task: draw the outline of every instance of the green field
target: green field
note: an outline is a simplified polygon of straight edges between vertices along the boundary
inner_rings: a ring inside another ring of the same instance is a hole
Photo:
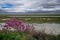
[[[60,23],[60,17],[50,17],[52,16],[48,17],[43,17],[45,16],[41,17],[42,16],[36,17],[30,17],[33,16],[33,15],[26,17],[28,15],[25,15],[25,17],[20,17],[22,16],[18,17],[10,17],[7,15],[2,15],[4,16],[0,15],[0,24],[2,22],[6,22],[10,20],[12,18],[16,18],[20,20],[22,20],[26,22],[33,23],[47,23],[45,22],[54,23]]]

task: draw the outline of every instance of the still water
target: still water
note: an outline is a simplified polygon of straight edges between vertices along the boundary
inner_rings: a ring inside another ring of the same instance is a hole
[[[34,24],[33,25],[35,28],[35,30],[41,30],[39,31],[43,30],[48,34],[60,34],[60,24],[56,23],[39,23],[41,24],[37,23],[34,23],[30,24],[30,25]],[[0,24],[0,29],[4,28],[2,27],[4,26],[1,26],[2,25],[4,25],[4,23],[0,23]]]
[[[40,23],[42,24],[33,23],[33,24],[35,28],[35,30],[41,30],[39,31],[43,30],[44,31],[48,34],[60,34],[60,24],[54,23]]]

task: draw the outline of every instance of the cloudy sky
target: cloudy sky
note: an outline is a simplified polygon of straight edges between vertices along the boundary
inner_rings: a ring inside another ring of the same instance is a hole
[[[35,11],[39,11],[37,10],[42,11],[53,11],[60,10],[60,1],[58,0],[0,0],[0,10],[3,10],[7,12],[22,12]]]

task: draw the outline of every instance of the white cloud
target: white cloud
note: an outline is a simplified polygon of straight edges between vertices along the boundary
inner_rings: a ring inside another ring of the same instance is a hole
[[[59,8],[53,8],[49,9],[43,8],[44,7],[40,5],[47,3],[56,3],[57,0],[0,0],[1,1],[0,4],[10,3],[13,4],[14,7],[12,8],[1,8],[3,6],[0,6],[0,10],[1,9],[3,9],[7,11],[8,12],[20,12],[33,11],[39,10],[46,11],[51,11],[56,10],[60,10],[60,6]]]

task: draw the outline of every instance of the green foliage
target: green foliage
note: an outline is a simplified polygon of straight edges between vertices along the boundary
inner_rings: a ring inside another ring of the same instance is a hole
[[[2,31],[0,31],[0,40],[60,40],[60,35],[51,35],[40,32],[36,33],[38,32],[34,32],[34,34],[30,33],[22,32],[14,32],[8,31],[10,32],[5,33]]]
[[[57,40],[60,40],[60,35],[57,35],[56,39],[57,37]]]
[[[18,33],[12,32],[10,32],[6,33],[2,32],[1,34],[0,32],[0,40],[27,40],[28,39],[27,35],[29,34],[26,33],[22,33],[24,32],[20,33],[16,32]]]

